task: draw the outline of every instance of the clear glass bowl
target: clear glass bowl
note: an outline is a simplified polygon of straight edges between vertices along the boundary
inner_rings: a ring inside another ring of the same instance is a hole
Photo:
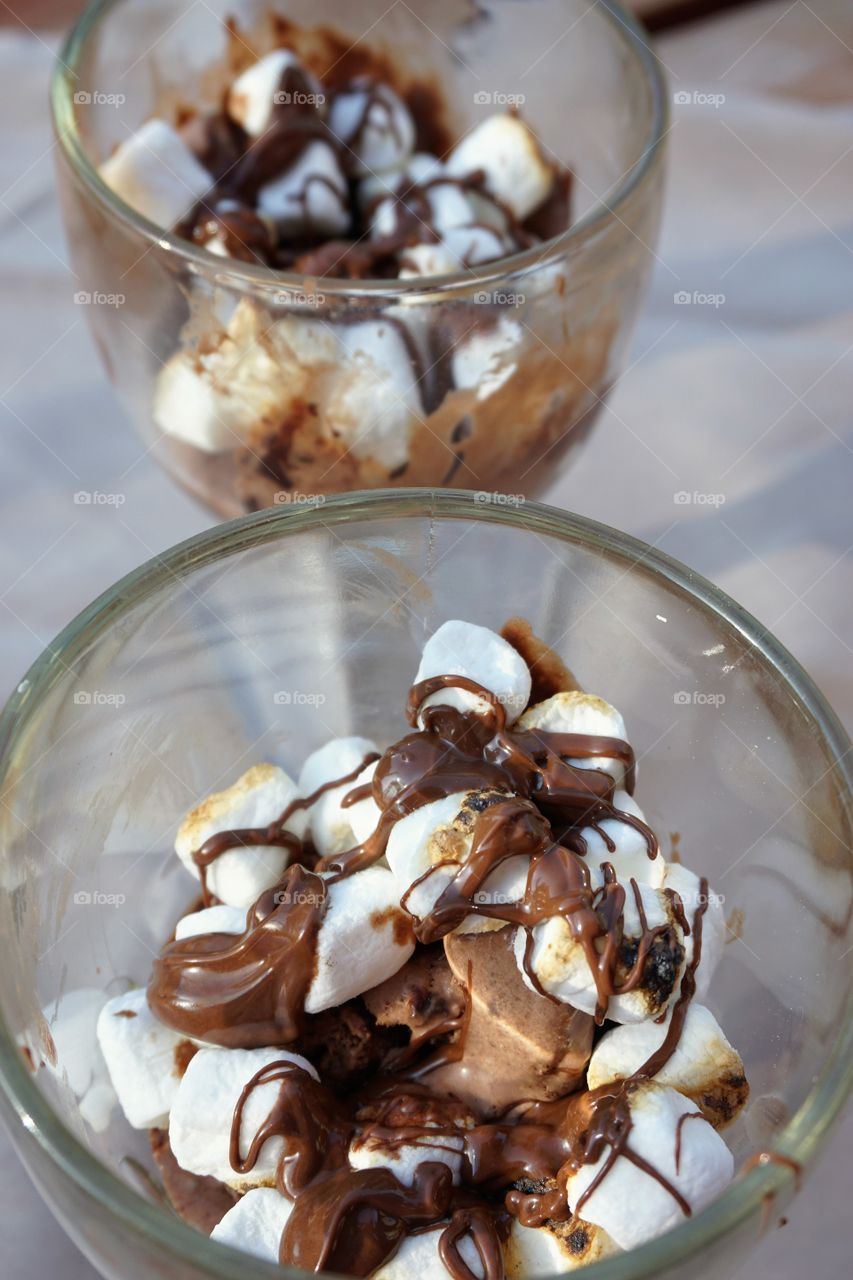
[[[300,0],[260,6],[250,0],[96,0],[75,27],[58,63],[52,90],[60,192],[80,299],[107,371],[147,448],[180,482],[223,518],[306,495],[379,487],[444,485],[535,496],[553,481],[586,435],[624,361],[626,346],[652,263],[662,197],[666,96],[659,67],[638,26],[616,5],[575,0],[420,1],[388,7],[385,0]],[[115,145],[156,112],[176,120],[184,105],[218,105],[225,82],[225,17],[236,17],[256,54],[271,46],[270,26],[251,21],[260,9],[276,10],[311,28],[321,23],[379,50],[390,49],[409,82],[441,85],[455,136],[516,98],[545,148],[574,171],[574,226],[559,237],[487,267],[424,280],[353,282],[281,273],[214,256],[154,226],[112,195],[96,169]],[[329,367],[305,356],[310,339],[355,319],[406,330],[410,361],[385,402],[369,394],[390,369],[381,355],[366,371],[351,357]],[[173,386],[211,349],[220,353],[221,384],[236,388],[228,419],[209,449],[188,442],[187,400]]]
[[[810,679],[762,626],[706,581],[630,537],[546,506],[478,501],[473,493],[388,492],[338,496],[321,505],[260,513],[203,533],[126,577],[79,616],[45,652],[13,694],[0,723],[3,979],[0,989],[0,1103],[16,1147],[48,1203],[78,1245],[110,1280],[280,1279],[292,1274],[213,1244],[144,1196],[129,1160],[147,1161],[146,1144],[118,1115],[99,1133],[89,1125],[92,1082],[57,1029],[77,987],[116,991],[146,980],[153,954],[194,894],[170,847],[176,824],[195,800],[265,758],[295,770],[306,753],[333,734],[363,733],[386,741],[402,728],[401,704],[425,636],[447,617],[460,616],[494,627],[522,613],[589,687],[622,709],[640,760],[640,798],[661,837],[678,832],[684,861],[709,877],[740,937],[727,947],[709,1002],[744,1059],[752,1090],[748,1111],[728,1135],[740,1166],[757,1150],[777,1152],[808,1169],[845,1100],[853,1073],[850,946],[853,789],[850,742]],[[798,1182],[789,1166],[777,1161],[748,1171],[708,1209],[653,1244],[589,1268],[589,1280],[722,1280],[783,1211]],[[30,1072],[22,1044],[36,1064],[51,1057],[51,1025],[60,1048],[58,1062]]]

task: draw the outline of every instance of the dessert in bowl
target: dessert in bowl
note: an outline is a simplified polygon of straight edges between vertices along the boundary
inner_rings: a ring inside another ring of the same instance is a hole
[[[111,300],[86,311],[107,368],[150,449],[176,476],[221,515],[353,488],[444,484],[533,494],[541,491],[584,437],[617,374],[653,256],[662,187],[663,89],[657,65],[630,18],[606,5],[590,10],[569,0],[538,0],[523,12],[507,5],[400,6],[291,4],[186,6],[114,0],[94,5],[72,34],[56,75],[52,102],[60,146],[59,174],[71,253],[82,297]]]
[[[4,720],[4,928],[15,941],[3,994],[3,1089],[17,1144],[57,1213],[106,1275],[265,1276],[316,1270],[350,1274],[555,1276],[585,1264],[596,1277],[723,1276],[780,1215],[849,1088],[850,855],[849,744],[808,679],[760,627],[707,584],[631,539],[543,507],[478,506],[470,496],[410,494],[339,497],[318,508],[260,514],[198,538],[135,575],[81,618],[22,684]],[[150,1199],[165,1194],[195,1228]]]

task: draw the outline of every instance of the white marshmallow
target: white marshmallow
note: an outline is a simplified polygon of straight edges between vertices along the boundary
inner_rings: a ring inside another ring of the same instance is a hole
[[[259,190],[257,200],[258,212],[274,220],[282,234],[292,236],[306,232],[331,237],[344,234],[351,225],[348,188],[336,154],[330,145],[321,138],[308,144],[292,166]]]
[[[529,963],[543,989],[560,1000],[586,1013],[594,1014],[597,1003],[596,985],[583,948],[562,916],[554,916],[533,928],[534,941]],[[628,992],[612,997],[608,1004],[606,1018],[620,1023],[637,1022],[659,1015],[676,997],[684,967],[683,959],[679,967],[672,966],[674,982],[667,993],[662,993],[657,982],[650,991],[641,985]],[[675,920],[669,900],[662,892],[641,883],[637,886],[649,929],[669,923],[679,942],[683,942],[682,933]],[[638,939],[643,932],[634,892],[627,885],[623,915],[625,940]],[[515,940],[516,958],[526,984],[535,990],[523,963],[526,946],[526,932],[518,929]]]
[[[457,272],[461,264],[459,259],[444,243],[424,243],[411,246],[403,250],[400,256],[399,278],[403,279],[430,276],[439,276]]]
[[[415,678],[415,683],[440,675],[457,674],[469,678],[493,693],[505,709],[507,722],[511,723],[521,714],[530,697],[531,677],[526,662],[510,644],[497,634],[484,627],[458,620],[451,620],[442,624],[426,642]],[[431,695],[422,706],[446,705],[468,710],[486,711],[488,706],[485,700],[469,692],[451,687]]]
[[[596,827],[583,827],[580,833],[588,845],[584,860],[591,869],[592,883],[597,887],[604,883],[601,867],[606,862],[612,866],[620,882],[627,887],[631,878],[657,889],[664,887],[667,865],[658,847],[654,858],[649,859],[647,841],[636,828],[616,818],[604,818]],[[625,790],[616,790],[613,799],[615,808],[645,822],[644,814],[634,799]],[[614,850],[609,849],[602,832],[616,845]]]
[[[348,818],[357,843],[364,843],[374,832],[381,816],[381,810],[370,794],[347,809]],[[378,762],[373,762],[365,767],[352,784],[354,788],[363,786],[368,782],[372,782]]]
[[[211,1231],[211,1239],[272,1263],[278,1263],[281,1238],[294,1204],[273,1187],[259,1187],[246,1192]]]
[[[320,82],[303,68],[295,54],[288,49],[278,49],[271,52],[249,67],[233,82],[228,93],[226,103],[228,114],[252,137],[257,137],[264,133],[271,123],[276,107],[290,105],[286,90],[282,91],[282,79],[287,71],[298,71],[307,83],[304,92],[311,96],[312,102],[296,101],[293,105],[322,107],[325,99]]]
[[[213,184],[212,178],[176,131],[162,119],[152,118],[121,144],[100,167],[100,174],[106,184],[127,204],[159,227],[170,229],[184,218]]]
[[[525,340],[523,328],[518,322],[505,315],[500,315],[496,323],[487,329],[475,329],[453,350],[452,367],[454,385],[460,389],[476,391],[476,400],[483,400],[495,393],[516,371]]]
[[[732,1179],[733,1157],[721,1138],[690,1101],[675,1091],[649,1082],[640,1086],[630,1094],[631,1128],[627,1146],[656,1170],[680,1193],[695,1213],[711,1202]],[[680,1206],[665,1187],[622,1155],[580,1209],[584,1219],[601,1226],[622,1249],[632,1249],[674,1227],[685,1219]],[[596,1163],[585,1165],[567,1180],[569,1202],[576,1205],[611,1153],[607,1149]],[[682,1124],[679,1169],[675,1164],[677,1128],[681,1116],[694,1113],[698,1118]]]
[[[378,985],[398,971],[414,952],[414,943],[405,912],[400,908],[398,888],[394,876],[385,867],[373,866],[329,885],[326,911],[317,938],[316,971],[305,1001],[305,1012],[316,1013],[337,1006]]]
[[[179,920],[175,928],[175,939],[179,940],[208,933],[225,933],[239,935],[245,931],[247,909],[219,904],[190,913]]]
[[[723,953],[726,937],[726,926],[723,899],[709,887],[707,908],[702,918],[702,937],[700,961],[695,974],[697,995],[700,1000],[707,994],[712,979]],[[669,863],[666,869],[664,888],[676,891],[682,902],[690,930],[683,943],[686,955],[686,964],[691,964],[694,952],[695,936],[693,928],[694,914],[700,902],[701,886],[700,878],[682,864]]]
[[[602,698],[576,690],[561,692],[527,710],[521,718],[519,729],[541,729],[551,732],[584,734],[612,737],[627,741],[625,723],[620,713]],[[609,774],[618,787],[624,783],[625,769],[621,762],[611,756],[585,759],[573,759],[569,762],[578,767],[598,769]]]
[[[186,1171],[202,1176],[212,1176],[238,1190],[259,1186],[274,1186],[277,1163],[285,1143],[281,1137],[272,1137],[264,1144],[254,1168],[243,1175],[232,1168],[229,1157],[230,1137],[234,1112],[244,1087],[261,1069],[278,1062],[292,1063],[318,1080],[317,1072],[304,1058],[280,1048],[236,1049],[202,1048],[192,1058],[178,1087],[168,1122],[170,1144],[177,1163]],[[244,1106],[240,1131],[240,1153],[244,1157],[276,1101],[281,1083],[272,1080],[253,1088]]]
[[[577,1219],[536,1228],[526,1228],[513,1217],[510,1235],[505,1248],[506,1280],[525,1280],[542,1275],[559,1275],[621,1252],[614,1241],[599,1226]]]
[[[442,1223],[417,1235],[406,1237],[393,1257],[372,1274],[371,1280],[418,1280],[446,1280],[450,1274],[442,1262],[439,1251],[440,1236],[447,1223]],[[456,1243],[462,1259],[476,1280],[483,1280],[485,1272],[478,1252],[470,1236],[465,1235]]]
[[[365,738],[354,736],[332,740],[308,756],[298,779],[299,795],[307,797],[334,780],[347,776],[369,755],[377,753],[376,743]],[[323,857],[352,848],[358,842],[352,828],[349,808],[342,808],[341,803],[357,784],[352,780],[322,793],[307,812],[307,824],[317,849]]]
[[[452,176],[465,177],[479,170],[483,170],[488,191],[510,209],[515,217],[523,220],[541,205],[550,193],[554,179],[554,168],[546,161],[532,132],[518,117],[501,113],[489,116],[468,133],[455,147],[446,164],[447,172]]]
[[[412,355],[405,336],[397,326],[383,319],[342,326],[339,331],[341,366],[331,383],[324,413],[335,435],[341,437],[357,457],[374,457],[391,471],[408,460],[410,437],[414,424],[422,418],[422,402]]]
[[[351,152],[351,168],[356,175],[377,174],[400,168],[410,158],[415,142],[415,127],[408,109],[391,87],[380,83],[368,88],[354,87],[336,94],[332,101],[329,116],[329,127]]]
[[[408,1143],[400,1143],[391,1148],[384,1146],[371,1146],[369,1139],[359,1137],[353,1140],[349,1153],[349,1161],[352,1169],[387,1168],[405,1185],[413,1187],[418,1167],[425,1161],[443,1163],[452,1171],[454,1183],[458,1184],[461,1176],[465,1138],[444,1132],[431,1143],[428,1136],[421,1136]]]
[[[97,1133],[107,1129],[117,1098],[110,1082],[108,1069],[98,1044],[97,1033],[98,1018],[108,998],[103,991],[89,988],[80,988],[66,992],[57,1005],[47,1006],[43,1011],[55,1052],[55,1062],[46,1056],[43,1060],[45,1068],[54,1076],[65,1083],[76,1098],[81,1116]]]
[[[658,1084],[673,1088],[693,1101],[716,1128],[729,1121],[746,1100],[743,1062],[724,1034],[712,1013],[705,1007],[692,1002],[688,1009],[678,1044],[671,1058],[654,1077]],[[668,1033],[672,1012],[663,1023],[648,1021],[640,1024],[619,1026],[607,1032],[597,1044],[588,1067],[587,1084],[590,1091],[613,1081],[630,1078],[662,1045]]]
[[[108,1001],[98,1017],[97,1035],[120,1105],[129,1124],[135,1129],[164,1128],[181,1080],[175,1051],[187,1039],[158,1021],[149,1008],[145,989],[138,989]]]
[[[463,266],[468,267],[490,262],[500,258],[513,250],[513,244],[509,239],[493,228],[474,225],[453,227],[444,234],[443,241],[450,254]]]
[[[415,152],[409,159],[406,169],[406,176],[411,184],[423,185],[437,180],[444,174],[444,164],[438,157],[426,152]]]
[[[210,795],[187,815],[178,831],[175,849],[186,868],[199,880],[201,875],[191,856],[211,836],[224,830],[266,826],[278,819],[297,794],[295,783],[282,769],[270,764],[258,764],[247,771],[235,784],[223,791]],[[207,868],[207,884],[210,892],[228,906],[247,908],[266,890],[279,881],[289,860],[288,850],[277,846],[239,847],[227,850]],[[287,828],[299,833],[304,829],[304,815],[297,810]]]

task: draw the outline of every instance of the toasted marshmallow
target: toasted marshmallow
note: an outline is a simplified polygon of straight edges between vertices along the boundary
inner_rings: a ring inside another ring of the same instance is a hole
[[[226,830],[265,827],[277,820],[297,795],[295,783],[283,770],[270,764],[252,766],[232,787],[209,796],[188,814],[179,828],[175,849],[186,868],[199,880],[201,873],[191,857],[209,837]],[[238,846],[225,852],[207,868],[208,891],[229,906],[248,908],[262,892],[278,883],[289,860],[289,850],[276,846]],[[304,816],[298,810],[288,828],[298,833],[304,825]]]
[[[277,1189],[270,1187],[259,1187],[246,1192],[211,1231],[211,1239],[272,1263],[278,1263],[281,1237],[294,1204],[285,1198]]]
[[[641,983],[632,990],[612,997],[607,1005],[606,1018],[620,1023],[639,1022],[658,1016],[668,1008],[677,994],[684,967],[683,937],[667,895],[640,882],[637,887],[649,929],[669,923],[672,934],[663,934],[650,949]],[[562,916],[554,916],[534,927],[532,951],[529,962],[539,984],[546,992],[586,1013],[595,1013],[597,1003],[596,985],[583,948]],[[627,886],[624,907],[624,945],[629,950],[629,965],[633,957],[631,943],[642,936],[642,926],[635,896],[631,888]],[[527,936],[524,930],[518,930],[515,939],[516,958],[526,982],[535,990],[524,964]]]
[[[152,118],[118,146],[115,152],[100,166],[100,174],[105,183],[127,204],[159,227],[170,229],[184,218],[213,184],[213,179],[177,132],[162,119]]]
[[[180,1082],[180,1067],[176,1052],[186,1039],[157,1020],[149,1009],[145,989],[138,989],[108,1001],[101,1011],[97,1025],[97,1036],[119,1102],[129,1124],[136,1129],[164,1128]]]
[[[625,723],[620,713],[602,698],[577,690],[561,692],[527,710],[522,717],[518,727],[525,730],[540,729],[551,732],[584,734],[611,737],[627,741]],[[573,759],[569,762],[578,767],[598,769],[610,775],[618,787],[625,781],[625,766],[618,760],[609,756],[583,759]]]
[[[721,1138],[691,1102],[673,1090],[646,1081],[629,1094],[631,1125],[627,1146],[672,1185],[696,1213],[712,1201],[730,1181],[733,1173],[733,1157]],[[621,1154],[580,1209],[584,1219],[603,1228],[621,1249],[632,1249],[663,1233],[684,1220],[683,1210],[664,1185]],[[569,1203],[576,1205],[612,1153],[608,1147],[597,1162],[583,1166],[567,1180]],[[679,1123],[685,1115],[696,1115],[690,1121]],[[680,1158],[676,1167],[677,1147]]]
[[[465,177],[479,170],[483,171],[487,190],[513,213],[516,218],[523,220],[543,203],[552,190],[555,168],[546,161],[534,136],[528,127],[516,116],[500,113],[489,116],[468,133],[455,147],[446,163],[447,172],[452,176]]]
[[[349,775],[369,755],[377,754],[376,744],[365,738],[355,736],[334,739],[309,755],[304,764],[298,780],[299,795],[306,798],[333,781]],[[351,780],[322,793],[308,811],[308,826],[315,846],[322,856],[339,853],[358,843],[352,828],[349,808],[342,808],[342,801],[357,784]]]
[[[426,642],[414,683],[442,675],[462,675],[476,682],[494,694],[505,710],[507,723],[511,723],[522,713],[530,697],[531,679],[529,668],[518,652],[501,637],[487,628],[458,620],[451,620],[442,624]],[[490,705],[479,696],[465,690],[450,687],[432,694],[422,705],[421,712],[428,706],[442,705],[485,713]]]
[[[228,115],[252,137],[259,137],[269,127],[277,108],[292,106],[304,108],[308,106],[322,107],[325,99],[320,82],[310,73],[305,70],[294,53],[286,49],[278,49],[271,52],[249,67],[233,82],[227,95],[226,104]],[[297,87],[287,87],[286,80],[288,73]]]
[[[415,141],[415,126],[408,109],[390,86],[381,83],[373,85],[357,82],[335,95],[330,106],[329,124],[332,131],[344,144],[349,153],[349,166],[355,175],[379,174],[402,167],[411,156]]]
[[[697,995],[701,1000],[708,993],[711,980],[722,956],[725,944],[726,928],[723,899],[709,887],[707,907],[702,917],[702,936],[700,960],[695,973]],[[696,909],[700,904],[701,886],[700,878],[682,864],[669,863],[667,867],[664,888],[678,893],[691,931],[684,939],[686,965],[690,964],[693,958],[695,942],[693,923]]]
[[[42,1045],[40,1051],[44,1053],[43,1065],[52,1075],[66,1084],[76,1098],[81,1118],[97,1132],[102,1132],[108,1125],[118,1098],[110,1082],[108,1068],[98,1044],[97,1031],[98,1018],[107,998],[103,990],[80,988],[66,992],[58,1003],[45,1008],[42,1013],[50,1035],[52,1052],[49,1056]]]
[[[326,910],[317,938],[316,971],[305,1001],[305,1012],[316,1013],[340,1005],[379,984],[397,972],[410,957],[415,948],[408,918],[399,903],[399,893],[394,876],[386,868],[373,866],[330,885]]]
[[[602,867],[606,863],[612,867],[620,881],[627,886],[632,878],[657,890],[664,886],[668,865],[657,847],[654,858],[650,858],[646,839],[636,828],[617,818],[605,818],[593,827],[583,827],[580,833],[586,843],[585,863],[590,867],[593,885],[600,886],[604,881]],[[645,817],[640,807],[625,790],[615,790],[613,804],[617,810],[645,822]]]
[[[524,1227],[514,1217],[505,1250],[506,1280],[524,1280],[541,1275],[559,1275],[621,1252],[614,1241],[597,1225],[576,1218],[564,1223],[553,1223],[537,1228]]]
[[[708,1009],[693,1002],[689,1007],[677,1047],[669,1060],[654,1077],[658,1084],[674,1088],[697,1105],[711,1124],[718,1128],[729,1122],[745,1104],[748,1094],[742,1059],[725,1036],[715,1018]],[[589,1063],[587,1081],[590,1091],[616,1080],[630,1078],[661,1047],[669,1030],[671,1010],[664,1023],[649,1021],[640,1024],[619,1026],[606,1033],[598,1043]]]
[[[371,1280],[411,1280],[414,1276],[419,1280],[446,1280],[450,1275],[441,1258],[439,1250],[440,1237],[448,1223],[441,1223],[426,1231],[406,1237],[395,1254],[372,1274]],[[477,1249],[469,1234],[456,1241],[456,1246],[463,1261],[475,1280],[484,1280],[485,1270]]]
[[[318,1080],[317,1073],[306,1059],[278,1048],[241,1049],[202,1048],[192,1058],[179,1084],[171,1109],[169,1121],[169,1138],[172,1151],[179,1165],[189,1173],[213,1177],[240,1191],[257,1186],[274,1186],[277,1163],[284,1146],[282,1137],[271,1137],[263,1146],[253,1169],[242,1175],[232,1168],[229,1157],[230,1137],[234,1112],[244,1088],[259,1071],[277,1062],[292,1063]],[[245,1103],[240,1131],[240,1152],[244,1156],[274,1105],[279,1093],[279,1082],[271,1081],[253,1087]]]
[[[487,329],[475,328],[464,340],[455,347],[452,356],[452,372],[455,386],[460,389],[475,390],[477,400],[484,400],[498,390],[517,370],[519,356],[524,344],[524,332],[520,323],[502,314],[495,324]]]
[[[175,928],[175,939],[179,940],[203,934],[215,933],[242,934],[246,928],[246,908],[220,904],[193,912],[180,919]]]
[[[418,379],[406,333],[387,318],[366,320],[355,324],[341,326],[338,334],[341,349],[339,375],[332,381],[325,407],[326,417],[335,435],[340,436],[357,457],[374,457],[391,471],[408,460],[410,435],[415,424],[421,419],[423,411]]]
[[[293,164],[281,175],[259,189],[257,200],[258,212],[274,220],[282,235],[295,236],[307,233],[331,237],[344,234],[349,228],[351,218],[347,184],[335,151],[325,140],[318,139],[308,144]]]

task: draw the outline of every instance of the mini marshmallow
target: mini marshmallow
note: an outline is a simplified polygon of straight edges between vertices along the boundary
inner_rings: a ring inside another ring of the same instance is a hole
[[[225,830],[267,826],[278,819],[297,794],[295,783],[283,770],[271,764],[260,764],[251,768],[231,787],[209,796],[188,814],[179,828],[175,849],[186,868],[199,880],[201,875],[191,856],[211,836]],[[289,860],[289,850],[275,846],[238,846],[225,852],[207,868],[207,884],[210,893],[229,906],[248,908],[266,890],[278,883]],[[304,815],[297,810],[287,828],[298,833],[304,828]]]
[[[108,1001],[98,1017],[97,1036],[118,1099],[128,1123],[135,1129],[165,1128],[180,1082],[180,1070],[176,1052],[186,1039],[157,1020],[149,1008],[145,989],[138,989]]]
[[[700,961],[695,973],[697,997],[701,1000],[707,993],[712,979],[723,953],[726,937],[726,926],[723,899],[709,888],[707,907],[702,917],[702,937]],[[667,865],[664,888],[678,892],[691,931],[684,939],[686,965],[692,963],[695,941],[693,924],[696,907],[700,905],[701,879],[686,867],[680,864],[671,863]]]
[[[447,249],[463,267],[469,267],[494,261],[512,251],[513,245],[509,239],[493,228],[473,225],[450,228],[444,235],[443,242]]]
[[[391,471],[408,460],[409,440],[414,424],[421,419],[423,408],[411,348],[405,332],[386,318],[341,326],[339,330],[340,364],[325,403],[325,416],[335,435],[340,436],[357,457],[374,457]]]
[[[442,242],[417,244],[406,248],[400,254],[400,263],[399,278],[403,279],[451,274],[459,270],[461,263],[459,258]]]
[[[98,1044],[97,1031],[98,1018],[107,998],[101,989],[81,988],[66,992],[57,1004],[46,1007],[43,1011],[55,1052],[55,1061],[46,1055],[42,1063],[52,1075],[65,1082],[77,1100],[81,1118],[98,1133],[107,1128],[118,1098],[110,1083],[108,1068]]]
[[[419,1280],[447,1280],[450,1274],[441,1259],[439,1249],[440,1235],[448,1223],[440,1223],[435,1227],[404,1239],[396,1253],[377,1270],[372,1273],[371,1280],[411,1280],[414,1276]],[[461,1257],[475,1280],[484,1280],[485,1272],[481,1258],[470,1236],[466,1234],[456,1242]]]
[[[272,1263],[278,1264],[281,1238],[294,1204],[273,1187],[259,1187],[246,1192],[211,1231],[211,1239]]]
[[[294,53],[286,49],[278,49],[271,52],[249,67],[235,80],[228,91],[226,103],[228,114],[252,137],[257,137],[264,133],[271,123],[277,107],[292,105],[298,107],[313,106],[321,107],[325,101],[321,83],[309,72],[304,69]],[[305,86],[294,91],[282,88],[286,72]],[[306,95],[312,101],[301,101],[302,95]]]
[[[733,1157],[721,1138],[691,1102],[673,1090],[646,1081],[629,1094],[631,1123],[627,1146],[672,1185],[696,1213],[712,1201],[733,1178]],[[633,1249],[684,1221],[683,1211],[666,1187],[621,1154],[598,1186],[581,1206],[583,1218],[603,1228],[621,1249]],[[583,1166],[567,1180],[568,1200],[575,1206],[611,1154],[608,1147],[597,1162]],[[688,1114],[697,1117],[681,1124],[679,1168],[675,1168],[680,1119]]]
[[[349,1161],[352,1169],[387,1168],[405,1185],[413,1187],[418,1167],[425,1161],[443,1163],[451,1170],[455,1185],[460,1182],[463,1162],[464,1138],[442,1131],[432,1143],[427,1135],[420,1135],[407,1143],[400,1142],[393,1147],[372,1145],[367,1137],[356,1137],[350,1146]]]
[[[483,171],[488,191],[511,211],[516,218],[523,220],[543,203],[552,190],[555,169],[546,161],[532,132],[517,116],[499,113],[487,117],[457,144],[446,163],[447,172],[454,177],[466,177],[479,170]]]
[[[681,933],[667,895],[639,882],[637,888],[649,929],[669,923],[679,944],[673,949],[660,943],[652,948],[647,959],[644,980],[632,990],[612,997],[607,1005],[606,1018],[621,1023],[634,1023],[658,1016],[667,1009],[677,994],[684,967],[684,950]],[[554,916],[533,928],[534,942],[529,962],[540,985],[546,992],[584,1012],[594,1014],[597,1003],[596,986],[583,948],[562,916]],[[623,916],[625,944],[641,936],[642,928],[634,892],[630,886],[626,886]],[[525,969],[526,931],[518,929],[515,940],[516,960],[528,986],[535,988]]]
[[[193,912],[180,919],[175,928],[175,939],[179,940],[203,934],[224,933],[239,935],[246,931],[246,908],[220,904]]]
[[[531,683],[530,671],[524,660],[512,646],[500,636],[484,627],[457,620],[451,620],[442,624],[426,642],[415,678],[415,684],[439,675],[461,675],[474,681],[494,694],[505,710],[507,723],[511,723],[522,713],[530,697]],[[444,705],[466,710],[487,711],[488,705],[484,699],[467,691],[451,688],[434,693],[422,704],[421,712],[426,706]]]
[[[580,833],[587,846],[584,858],[591,871],[593,884],[598,887],[605,882],[601,867],[606,863],[611,865],[621,883],[627,886],[632,878],[655,889],[663,888],[668,867],[658,847],[653,858],[649,857],[648,846],[644,837],[635,827],[617,818],[605,818],[594,827],[583,827]],[[613,798],[615,808],[644,822],[645,818],[642,810],[633,798],[624,790],[615,790]],[[609,849],[605,836],[615,845],[615,849]]]
[[[374,833],[381,816],[381,810],[371,794],[347,808],[347,814],[356,842],[362,844]],[[357,777],[352,785],[354,789],[361,787],[372,781],[375,773],[378,762],[373,762],[365,767]]]
[[[551,732],[584,734],[611,737],[627,741],[625,723],[620,713],[602,698],[576,690],[561,692],[527,710],[521,718],[518,728],[526,730],[539,729]],[[598,769],[609,774],[618,787],[625,781],[625,767],[618,759],[608,757],[573,759],[569,762],[579,767]]]
[[[505,315],[500,315],[494,325],[487,328],[476,328],[454,348],[451,359],[454,384],[458,389],[475,390],[477,401],[486,399],[497,391],[516,372],[525,337],[522,325]]]
[[[355,175],[379,174],[402,167],[411,155],[415,141],[415,126],[408,109],[395,92],[386,84],[371,85],[356,81],[352,86],[336,94],[332,100],[329,117],[330,130],[343,142],[350,154],[350,167]]]
[[[263,1146],[253,1169],[242,1175],[232,1168],[229,1157],[230,1136],[235,1109],[245,1086],[259,1071],[277,1062],[291,1063],[307,1072],[314,1080],[320,1079],[312,1065],[300,1056],[279,1048],[239,1049],[202,1048],[192,1058],[178,1087],[169,1117],[169,1138],[172,1151],[181,1168],[196,1175],[213,1177],[242,1192],[256,1186],[274,1187],[277,1164],[285,1142],[280,1136],[271,1137]],[[252,1089],[245,1103],[240,1131],[240,1153],[244,1156],[278,1098],[280,1082],[270,1081]]]
[[[748,1093],[742,1060],[725,1036],[713,1015],[707,1008],[692,1002],[689,1006],[677,1046],[671,1058],[653,1078],[661,1085],[672,1087],[695,1103],[714,1127],[718,1128],[729,1122],[745,1104]],[[606,1033],[597,1044],[588,1067],[587,1083],[590,1091],[616,1080],[629,1079],[662,1046],[669,1029],[672,1011],[663,1023],[648,1021],[640,1024],[619,1026]]]
[[[524,1227],[513,1217],[510,1235],[505,1248],[505,1260],[506,1280],[525,1280],[542,1275],[558,1275],[619,1253],[619,1247],[599,1226],[575,1218],[563,1223],[551,1223],[538,1228]]]
[[[350,228],[349,197],[346,180],[335,152],[325,140],[317,139],[306,146],[294,163],[279,176],[259,189],[257,200],[258,213],[274,220],[280,232],[287,236],[297,236],[305,233],[330,237],[342,235]]]
[[[184,218],[213,184],[213,180],[177,132],[162,119],[152,118],[120,144],[115,151],[100,167],[100,175],[117,196],[143,216],[160,227],[170,229]]]
[[[316,971],[305,1001],[305,1011],[313,1014],[340,1005],[386,980],[402,967],[415,949],[407,916],[400,906],[397,884],[391,872],[381,866],[373,866],[329,885],[326,911],[317,937]]]
[[[368,756],[377,753],[376,744],[369,739],[355,736],[335,739],[307,756],[298,780],[299,795],[307,797],[334,780],[347,776]],[[314,844],[321,856],[336,854],[353,847],[358,842],[352,828],[349,808],[342,808],[341,803],[357,784],[352,780],[322,793],[308,811],[308,825]]]

